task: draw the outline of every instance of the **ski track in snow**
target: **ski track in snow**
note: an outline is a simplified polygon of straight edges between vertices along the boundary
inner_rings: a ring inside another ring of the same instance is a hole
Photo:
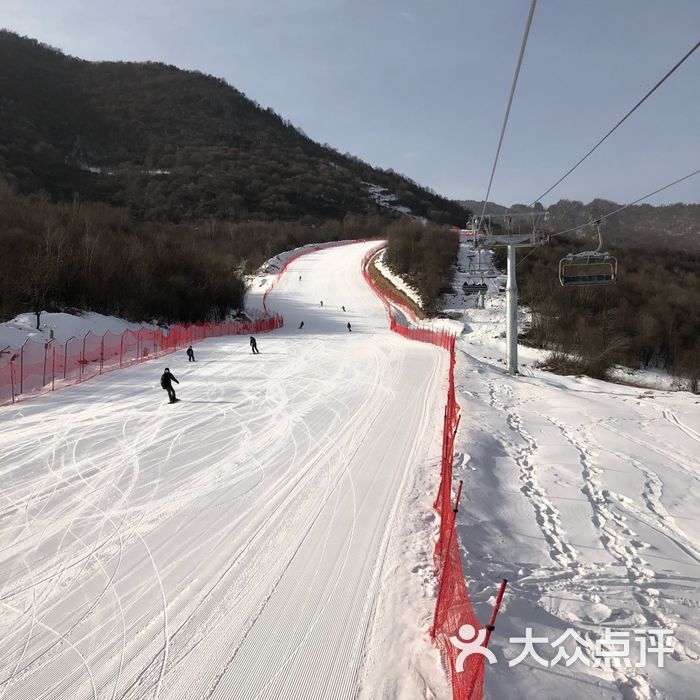
[[[147,363],[0,412],[0,639],[0,700],[126,699],[425,698],[449,697],[435,653],[423,645],[429,618],[409,618],[414,630],[403,629],[407,590],[420,591],[432,607],[433,484],[416,477],[429,466],[437,477],[435,439],[442,413],[446,354],[428,345],[408,342],[388,332],[384,309],[359,277],[359,259],[372,243],[314,253],[299,259],[270,295],[270,306],[285,315],[286,328],[259,337],[260,357],[250,356],[246,338],[211,339],[198,345],[194,366],[176,355],[166,360],[181,381],[179,405],[166,406],[157,381],[163,362]],[[457,357],[457,389],[462,415],[455,456],[455,477],[466,480],[457,528],[470,594],[484,622],[501,575],[511,580],[492,642],[500,662],[485,671],[488,698],[541,698],[652,700],[695,698],[700,650],[699,425],[693,396],[633,389],[582,378],[552,376],[533,368],[536,352],[522,348],[522,376],[513,379],[503,373],[503,307],[495,279],[486,310],[467,309]],[[507,637],[522,636],[527,626],[553,639],[571,626],[590,642],[600,637],[605,626],[617,631],[656,627],[673,630],[673,651],[663,668],[542,668],[530,660],[510,669],[505,660],[516,655]],[[415,542],[402,539],[407,517],[413,520]]]
[[[378,601],[402,498],[414,468],[430,458],[432,426],[440,413],[447,354],[429,345],[409,342],[389,332],[385,311],[359,275],[360,259],[373,242],[313,253],[297,260],[269,297],[270,308],[285,315],[286,328],[259,337],[260,356],[247,353],[248,337],[210,339],[195,346],[198,363],[187,364],[180,355],[119,371],[0,412],[0,559],[0,638],[0,700],[191,698],[354,698],[367,678],[365,666],[380,666],[390,635],[376,634],[375,624],[386,619]],[[173,407],[166,404],[157,381],[166,361],[181,383],[176,389],[182,401]],[[414,682],[423,689],[427,683],[418,670]]]
[[[700,541],[697,524],[700,513],[700,434],[696,398],[686,393],[651,392],[585,378],[561,377],[536,370],[537,351],[521,347],[521,376],[511,377],[504,373],[505,340],[500,335],[505,328],[504,299],[497,291],[499,280],[492,281],[485,311],[472,308],[475,302],[458,298],[458,312],[464,319],[465,331],[458,343],[456,383],[463,416],[456,445],[455,478],[465,478],[464,501],[459,513],[458,532],[472,600],[482,621],[486,620],[501,576],[510,580],[492,643],[500,662],[485,671],[486,696],[493,699],[566,697],[572,700],[616,697],[625,700],[673,700],[697,698],[697,669],[700,658]],[[543,668],[531,659],[511,668],[506,663],[520,652],[522,645],[509,644],[509,637],[523,637],[526,628],[553,641],[570,626],[591,643],[602,636],[605,626],[615,631],[657,628],[673,631],[673,653],[666,656],[664,669],[650,662],[643,668],[590,668],[580,664]],[[461,268],[468,270],[465,246]]]

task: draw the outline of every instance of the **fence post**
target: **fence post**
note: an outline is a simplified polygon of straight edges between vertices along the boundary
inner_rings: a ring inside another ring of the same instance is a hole
[[[79,363],[80,367],[79,382],[83,380],[82,379],[85,363],[85,357],[86,337],[83,337],[81,356]]]
[[[500,608],[501,603],[507,583],[507,579],[503,579],[494,606],[488,625],[486,627],[486,633],[482,647],[487,648],[491,633],[495,628],[495,620]],[[465,697],[467,698],[471,698],[477,679],[477,674],[472,679],[468,693]]]
[[[64,365],[63,378],[66,379],[67,369],[67,358],[69,343],[74,337],[72,336],[65,342],[64,347]]]
[[[104,353],[104,336],[102,336],[101,340],[100,353],[100,357],[99,374],[102,374],[103,367]]]
[[[43,368],[42,389],[46,384],[46,374],[47,356],[47,352],[49,343],[45,343],[45,350],[44,357]]]
[[[55,345],[53,346],[52,359],[52,389],[50,390],[54,391],[55,389]]]
[[[15,388],[14,361],[17,355],[10,357],[10,373],[11,385],[12,403],[15,404]]]
[[[440,577],[436,602],[431,636],[434,638],[437,633],[437,620],[440,607],[439,605],[445,573],[447,560],[450,556],[450,547],[452,539],[452,534],[456,527],[456,516],[458,512],[459,501],[461,496],[462,486],[462,482],[460,479],[457,496],[452,511],[452,521],[449,535],[444,552],[443,561],[440,571]],[[471,693],[465,697],[471,698]],[[445,514],[441,516],[444,518]]]
[[[20,389],[19,393],[22,394],[23,392],[23,361],[24,347],[26,344],[26,340],[20,350],[20,379],[19,381],[20,385]]]
[[[455,503],[453,510],[455,514],[458,512],[458,506],[461,496],[462,489],[463,485],[463,480],[460,480],[458,486],[458,491],[456,496]]]
[[[120,341],[120,369],[123,365],[123,342],[126,331],[125,331],[121,334]]]
[[[483,645],[483,646],[487,648],[491,633],[495,628],[495,621],[500,608],[500,607],[507,583],[507,579],[503,578],[492,612],[491,617],[487,626],[487,630]]]

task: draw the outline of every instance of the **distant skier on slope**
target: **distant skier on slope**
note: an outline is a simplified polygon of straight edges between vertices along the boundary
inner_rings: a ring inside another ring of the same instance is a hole
[[[191,345],[187,348],[187,349],[186,353],[188,358],[188,362],[193,362],[195,361],[193,349]]]
[[[351,332],[352,332],[351,324],[349,321],[347,324],[348,331]]]
[[[323,307],[323,301],[321,299],[320,303],[320,306]]]
[[[300,274],[299,279],[299,281],[302,281],[302,277]]]
[[[341,307],[344,313],[346,310],[345,306],[344,305]]]
[[[304,323],[302,320],[299,326],[299,329],[302,329],[304,327]]]
[[[173,381],[179,385],[179,382],[170,371],[169,368],[166,367],[164,372],[160,379],[161,387],[168,392],[169,401],[171,404],[179,401],[176,396],[175,392],[172,386]]]
[[[251,350],[253,354],[259,354],[259,351],[257,347],[257,343],[256,339],[252,336],[250,338],[250,344]]]

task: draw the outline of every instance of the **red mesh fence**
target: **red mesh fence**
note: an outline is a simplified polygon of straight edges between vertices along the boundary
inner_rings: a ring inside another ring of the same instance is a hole
[[[23,397],[36,396],[69,385],[80,383],[100,374],[162,356],[206,338],[228,335],[245,335],[270,331],[283,326],[283,318],[278,315],[267,315],[261,319],[196,325],[172,325],[167,330],[143,328],[137,331],[127,330],[120,334],[108,332],[101,337],[90,332],[83,338],[71,338],[61,344],[55,340],[45,342],[29,340],[20,348],[6,347],[0,351],[0,405],[11,404]]]
[[[444,417],[441,463],[441,479],[434,507],[440,516],[440,529],[434,552],[435,572],[439,582],[433,624],[429,633],[439,649],[452,685],[453,700],[482,700],[484,656],[474,652],[460,660],[461,648],[451,643],[450,637],[459,642],[471,642],[484,629],[473,610],[464,578],[455,528],[456,504],[452,505],[452,470],[454,455],[454,443],[461,411],[456,401],[454,378],[455,356],[455,336],[447,332],[411,326],[401,320],[394,310],[398,306],[403,313],[410,312],[403,304],[400,297],[379,289],[370,277],[367,268],[368,261],[385,244],[381,244],[367,253],[363,259],[362,273],[367,283],[384,304],[389,315],[391,330],[406,338],[433,344],[446,349],[450,353],[449,382]],[[487,644],[488,636],[482,644]]]

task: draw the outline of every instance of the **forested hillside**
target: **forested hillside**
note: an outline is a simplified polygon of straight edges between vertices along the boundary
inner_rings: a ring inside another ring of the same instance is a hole
[[[381,170],[312,140],[270,109],[264,109],[221,79],[156,63],[90,63],[7,31],[0,31],[0,249],[0,317],[4,320],[23,310],[78,308],[116,314],[132,320],[195,321],[219,318],[244,307],[245,287],[242,275],[272,256],[305,243],[383,235],[390,224],[406,216],[442,224],[462,224],[465,214],[459,203],[447,200],[390,170]]]
[[[700,251],[700,204],[679,203],[656,206],[643,203],[629,206],[605,219],[602,228],[605,239],[615,244],[628,243],[649,247],[661,247],[678,250]],[[611,214],[625,206],[609,200],[595,199],[587,204],[574,200],[562,199],[546,208],[547,219],[542,224],[550,234],[578,227],[583,227],[592,220]],[[499,215],[491,224],[497,226],[504,214],[532,211],[545,211],[538,204],[531,210],[527,205],[517,204],[507,207],[489,202],[485,214]],[[483,209],[483,201],[465,200],[460,203],[478,216]],[[591,234],[589,228],[571,234],[582,239]]]
[[[465,215],[459,204],[445,199],[390,170],[374,168],[356,158],[313,141],[270,109],[264,109],[220,79],[158,63],[93,63],[66,56],[59,51],[6,31],[0,31],[0,176],[22,193],[44,190],[57,200],[98,200],[127,209],[133,219],[175,223],[213,218],[229,221],[264,220],[302,220],[313,223],[350,214],[394,213],[404,206],[414,215],[440,223],[461,224]],[[380,203],[378,191],[388,195]]]
[[[610,286],[562,288],[558,279],[558,261],[569,252],[581,249],[581,242],[562,237],[553,239],[530,256],[523,252],[517,269],[520,301],[531,308],[533,323],[526,337],[535,346],[553,351],[548,367],[566,373],[581,373],[603,378],[611,366],[619,364],[635,368],[651,366],[665,369],[679,377],[687,378],[695,389],[700,389],[700,253],[681,253],[666,248],[633,246],[627,243],[605,247],[618,258],[618,283]]]
[[[628,207],[604,220],[602,231],[605,239],[614,245],[628,244],[677,250],[700,251],[700,204],[689,204],[678,203],[660,206],[652,206],[648,204],[639,204]],[[587,204],[578,201],[561,200],[548,208],[547,228],[554,232],[586,224],[591,220],[608,214],[624,206],[611,201],[600,199],[596,199]],[[590,229],[580,232],[579,237],[590,235]]]
[[[387,241],[386,262],[393,271],[412,283],[419,292],[421,297],[423,310],[427,315],[435,315],[440,309],[439,299],[442,294],[452,292],[452,282],[454,275],[454,264],[459,246],[459,238],[457,233],[444,227],[432,226],[424,226],[419,223],[403,220],[390,225],[386,232]]]
[[[0,320],[5,320],[22,311],[81,309],[113,314],[134,321],[192,322],[218,319],[243,309],[245,297],[244,273],[252,271],[268,258],[302,244],[347,239],[366,235],[383,236],[390,222],[386,217],[349,215],[340,220],[330,220],[313,227],[300,222],[221,222],[213,219],[200,225],[144,222],[134,221],[128,211],[97,202],[52,203],[46,195],[19,195],[6,185],[0,184],[0,309]]]

